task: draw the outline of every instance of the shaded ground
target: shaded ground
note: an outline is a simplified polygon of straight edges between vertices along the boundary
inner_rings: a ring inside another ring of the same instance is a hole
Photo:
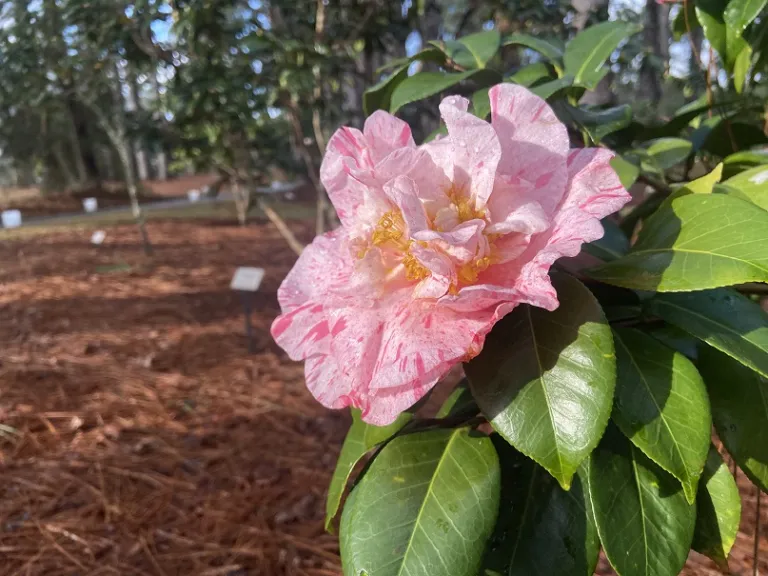
[[[230,224],[197,221],[150,223],[149,230],[157,249],[154,259],[144,259],[134,226],[110,228],[103,246],[89,245],[90,231],[74,231],[0,243],[0,528],[0,575],[264,575],[327,576],[339,574],[336,537],[323,533],[324,494],[348,423],[345,414],[326,410],[314,402],[304,388],[302,366],[290,362],[270,340],[267,328],[278,311],[275,290],[295,258],[271,226],[258,224],[243,229]],[[227,289],[233,270],[241,264],[266,267],[265,281],[254,302],[255,355],[247,355],[239,300]],[[732,565],[735,574],[751,574],[751,537],[754,525],[754,492],[740,475],[746,507]],[[711,562],[696,556],[689,564],[688,575],[717,574]],[[312,233],[307,226],[294,223],[291,227],[306,241]],[[768,505],[763,505],[764,523],[768,522]]]

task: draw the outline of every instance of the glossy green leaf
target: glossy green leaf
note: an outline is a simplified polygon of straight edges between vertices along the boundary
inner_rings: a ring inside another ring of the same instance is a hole
[[[499,506],[500,474],[498,458],[490,438],[465,429],[441,429],[399,436],[383,448],[353,492],[344,508],[341,525],[340,542],[343,571],[346,576],[400,576],[477,576],[487,541],[493,531]]]
[[[678,482],[645,456],[611,425],[602,442],[593,453],[590,465],[590,492],[598,531],[605,555],[619,576],[676,576],[684,566],[693,536],[695,524],[695,507],[688,503]]]
[[[487,338],[482,352],[465,367],[474,397],[494,428],[513,446],[543,466],[567,489],[579,465],[598,442],[610,415],[615,381],[615,361],[611,331],[596,299],[579,281],[567,275],[553,275],[553,282],[561,304],[554,312],[527,305],[520,305],[497,324]]]
[[[757,166],[765,164],[768,170],[768,151],[742,151],[728,156],[723,160],[724,168],[723,174],[725,179],[731,178],[741,172]]]
[[[677,135],[684,129],[694,120],[703,114],[707,113],[712,107],[707,101],[705,94],[703,96],[684,106],[677,110],[672,118],[664,124],[647,127],[638,137],[638,141],[646,141],[666,137],[672,137]],[[718,109],[723,109],[723,104],[719,102],[717,104]]]
[[[692,194],[679,197],[667,202],[646,222],[630,252],[621,258],[589,272],[594,279],[633,289],[666,292],[701,290],[755,281],[768,282],[768,212],[745,201],[722,194]]]
[[[669,348],[650,336],[634,329],[622,328],[614,330],[617,363],[617,379],[613,419],[624,434],[647,456],[681,482],[686,496],[691,504],[695,498],[698,481],[705,463],[710,442],[711,418],[706,388],[694,365],[683,355]]]
[[[378,109],[389,110],[392,93],[396,87],[403,81],[408,78],[408,63],[393,72],[390,76],[386,78],[364,92],[363,97],[363,107],[366,114],[369,115]]]
[[[726,28],[723,16],[724,10],[729,0],[695,0],[695,9],[697,17],[704,31],[705,36],[712,46],[720,55],[724,60],[726,55]]]
[[[768,211],[768,163],[742,172],[726,180],[725,184],[731,187],[738,189],[741,194],[749,199],[754,204]]]
[[[493,30],[480,32],[468,35],[458,39],[459,42],[466,47],[473,57],[475,62],[475,66],[479,68],[484,68],[497,52],[499,50],[501,41],[500,33],[495,29]]]
[[[687,140],[679,138],[661,138],[648,143],[646,150],[652,160],[659,169],[664,170],[668,169],[686,160],[692,149],[692,143]]]
[[[418,52],[412,56],[394,59],[381,66],[376,71],[380,74],[392,68],[399,68],[417,61],[422,62],[432,62],[442,66],[445,63],[446,57],[445,53],[441,50],[433,46],[430,46]]]
[[[639,175],[639,168],[635,165],[629,162],[620,156],[616,155],[610,162],[611,166],[617,174],[622,185],[628,189],[633,185]]]
[[[565,123],[572,122],[586,130],[594,142],[600,142],[607,135],[627,127],[632,122],[632,112],[629,104],[606,109],[591,109],[575,107],[566,102],[559,102],[552,106],[559,117]]]
[[[557,79],[543,83],[529,89],[533,92],[533,93],[544,99],[548,99],[555,94],[572,86],[573,84],[573,76],[567,75]]]
[[[741,94],[746,84],[748,74],[751,63],[752,53],[752,48],[747,42],[740,38],[740,42],[737,43],[738,48],[735,48],[736,54],[733,63],[733,82],[737,93]]]
[[[602,76],[602,69],[605,62],[620,43],[641,29],[638,25],[615,21],[613,22],[605,22],[586,28],[568,43],[564,55],[565,73],[574,76],[574,84],[591,89],[595,88]]]
[[[695,361],[698,355],[698,340],[683,330],[671,324],[665,324],[649,327],[646,332],[666,346],[682,354],[688,358]]]
[[[600,259],[604,262],[608,262],[621,257],[629,251],[630,247],[629,241],[624,233],[618,225],[612,220],[605,218],[602,222],[604,234],[601,239],[585,244],[584,249],[590,254]]]
[[[554,63],[559,63],[563,58],[564,54],[560,47],[546,40],[525,34],[512,34],[504,39],[503,45],[519,45],[533,50],[541,54]]]
[[[390,107],[390,112],[394,113],[406,104],[420,100],[439,93],[471,78],[475,79],[488,86],[500,81],[500,76],[496,73],[489,70],[472,70],[465,72],[448,74],[437,72],[422,72],[409,77],[399,83],[392,93]]]
[[[697,510],[696,523],[692,548],[714,560],[721,568],[727,571],[727,558],[738,534],[741,512],[741,502],[738,487],[727,466],[715,448],[711,445],[705,468],[700,481],[696,504]]]
[[[472,97],[473,113],[480,118],[486,119],[490,113],[491,109],[490,105],[489,92],[489,88],[484,88],[475,92]]]
[[[715,428],[725,447],[748,477],[764,491],[768,493],[768,381],[753,371],[713,348],[707,347],[700,350],[699,367],[706,383],[710,398]]]
[[[536,62],[522,68],[507,78],[508,81],[524,86],[529,87],[538,83],[554,79],[552,70],[550,66],[543,62]]]
[[[729,0],[723,16],[725,23],[729,30],[740,37],[746,28],[760,13],[765,6],[768,0]]]
[[[759,304],[731,289],[720,289],[686,293],[658,295],[649,302],[649,310],[666,321],[676,325],[696,337],[704,341],[768,378],[768,315]]]
[[[462,42],[455,40],[432,40],[429,43],[443,52],[448,59],[460,67],[466,69],[470,70],[478,68],[477,61],[472,53]]]
[[[412,414],[405,412],[399,415],[395,422],[387,426],[379,427],[368,424],[362,421],[360,415],[360,410],[352,409],[353,422],[344,441],[329,488],[326,501],[325,529],[329,530],[338,510],[342,495],[350,475],[356,464],[371,450],[376,446],[389,439],[396,433],[412,418]]]
[[[448,398],[444,401],[436,414],[436,418],[443,418],[458,414],[472,411],[476,414],[480,412],[468,387],[468,383],[466,379],[451,392]]]
[[[599,544],[588,488],[588,459],[580,466],[569,491],[564,491],[550,475],[531,460],[515,450],[498,435],[494,435],[493,440],[499,454],[502,470],[502,484],[499,517],[484,564],[485,569],[504,576],[585,576],[593,574],[598,560]]]
[[[714,186],[720,181],[722,174],[723,167],[722,163],[716,166],[711,172],[703,176],[684,185],[680,190],[690,193],[712,193]]]

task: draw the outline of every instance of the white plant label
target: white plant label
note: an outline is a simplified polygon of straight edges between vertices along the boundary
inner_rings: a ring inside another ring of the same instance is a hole
[[[16,228],[21,226],[22,222],[22,216],[20,210],[5,210],[0,214],[0,218],[2,222],[2,226],[5,228]]]
[[[264,268],[248,267],[239,267],[235,272],[230,285],[230,289],[244,291],[255,292],[257,291],[261,283],[265,273]]]
[[[90,213],[96,212],[98,208],[98,202],[97,198],[83,198],[82,202],[85,212]]]

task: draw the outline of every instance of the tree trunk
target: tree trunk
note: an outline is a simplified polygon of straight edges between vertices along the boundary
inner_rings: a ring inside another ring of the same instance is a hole
[[[161,181],[167,180],[167,157],[165,152],[161,145],[160,145],[155,155],[155,160],[154,162],[155,166],[156,178]]]
[[[58,166],[60,175],[65,179],[65,189],[70,190],[79,184],[77,176],[72,171],[69,165],[69,162],[60,142],[56,142],[51,148],[51,152]]]
[[[155,144],[154,166],[157,180],[164,181],[167,179],[167,171],[168,161],[163,141],[161,141]],[[162,111],[161,104],[162,96],[160,92],[160,85],[157,76],[157,70],[153,69],[152,73],[149,76],[154,94],[155,104],[155,110]]]
[[[140,205],[130,150],[124,138],[119,138],[116,134],[110,137],[117,150],[121,163],[125,182],[130,201],[132,213],[140,232],[144,253],[148,256],[152,255],[153,249],[146,228],[145,219]]]
[[[250,205],[250,187],[247,185],[242,187],[239,180],[236,175],[231,182],[231,192],[233,196],[235,204],[238,221],[241,226],[245,226],[247,223],[247,216]]]
[[[83,185],[88,181],[89,177],[87,169],[85,164],[78,131],[77,127],[71,107],[72,103],[68,102],[65,108],[64,112],[67,118],[67,122],[70,126],[69,135],[69,144],[71,147],[71,154],[74,160],[74,166],[78,183],[79,185]]]
[[[149,179],[149,172],[147,156],[140,142],[136,141],[134,144],[135,150],[135,158],[138,180],[143,181]]]
[[[663,94],[662,78],[668,66],[669,58],[669,7],[658,3],[657,0],[646,0],[646,21],[644,29],[644,41],[646,52],[640,71],[640,92],[655,105],[660,102]]]
[[[141,181],[149,179],[148,155],[144,148],[144,143],[138,138],[133,143],[137,178]],[[135,71],[128,68],[126,78],[129,85],[129,104],[136,114],[140,114],[142,109],[138,83]]]
[[[114,65],[114,82],[112,86],[113,105],[114,109],[110,119],[99,105],[90,100],[85,100],[84,104],[92,110],[104,132],[114,147],[120,161],[133,215],[140,232],[144,253],[148,256],[152,254],[153,250],[146,228],[144,216],[139,201],[131,148],[126,136],[125,119],[125,109],[121,91],[121,81],[117,65]]]

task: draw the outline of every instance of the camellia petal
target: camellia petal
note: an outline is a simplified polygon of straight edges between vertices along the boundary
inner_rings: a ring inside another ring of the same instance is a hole
[[[304,252],[277,292],[283,314],[274,321],[271,334],[293,359],[304,360],[308,388],[323,405],[333,408],[357,406],[366,422],[383,426],[422,397],[453,366],[478,354],[492,325],[522,302],[551,310],[558,306],[557,295],[549,279],[549,268],[560,257],[578,255],[582,244],[602,237],[600,219],[621,208],[630,198],[608,163],[613,154],[603,149],[570,150],[567,132],[545,101],[520,86],[503,84],[490,89],[491,123],[469,114],[466,98],[448,97],[439,106],[449,135],[416,148],[407,124],[379,110],[367,120],[363,132],[343,127],[330,139],[320,176],[340,217],[342,228],[317,238]]]

